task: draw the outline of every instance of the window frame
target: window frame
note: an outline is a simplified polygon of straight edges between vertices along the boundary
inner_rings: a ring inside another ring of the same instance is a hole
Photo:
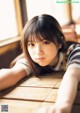
[[[21,15],[22,17],[21,13],[20,0],[14,0],[14,5],[16,17],[17,24],[18,32],[18,36],[14,37],[8,39],[8,38],[0,41],[0,48],[10,44],[13,43],[14,43],[21,40],[21,38],[20,38],[23,27],[22,23],[22,19]]]

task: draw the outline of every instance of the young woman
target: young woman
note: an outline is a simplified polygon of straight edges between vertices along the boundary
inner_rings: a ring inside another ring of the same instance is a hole
[[[17,62],[12,68],[8,69],[4,69],[0,70],[0,90],[10,87],[14,85],[20,80],[25,77],[29,76],[30,74],[34,74],[37,76],[41,74],[41,75],[45,73],[51,72],[55,70],[57,71],[65,69],[64,66],[64,57],[63,57],[66,52],[66,49],[65,38],[62,32],[62,30],[59,24],[55,18],[49,15],[45,14],[38,16],[36,16],[29,21],[26,25],[23,31],[22,38],[23,51],[25,56],[26,57],[17,61]],[[80,45],[78,44],[74,44],[69,47],[67,57],[68,55],[66,70],[58,92],[58,96],[56,102],[54,106],[46,107],[48,108],[43,108],[38,111],[40,113],[70,113],[74,100],[76,95],[78,84],[80,80]]]

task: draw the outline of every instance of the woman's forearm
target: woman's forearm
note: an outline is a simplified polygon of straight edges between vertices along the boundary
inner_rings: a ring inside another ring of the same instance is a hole
[[[11,86],[14,84],[13,75],[11,72],[11,70],[7,69],[1,69],[0,72],[0,90],[2,90]]]
[[[12,68],[8,69],[1,69],[0,72],[0,90],[2,90],[10,87],[14,85],[19,81],[26,76],[27,76],[27,75],[24,69],[18,65],[16,65]]]
[[[56,105],[60,107],[60,106],[63,107],[61,106],[66,107],[66,110],[68,107],[68,111],[71,111],[72,106],[75,98],[76,96],[78,84],[78,81],[76,76],[73,72],[67,71],[64,76],[62,81],[58,92],[58,96],[56,101]]]

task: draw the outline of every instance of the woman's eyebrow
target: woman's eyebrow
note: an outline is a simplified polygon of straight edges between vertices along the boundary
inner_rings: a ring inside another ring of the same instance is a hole
[[[40,41],[46,41],[46,39],[41,38]]]
[[[32,40],[28,40],[28,42],[34,42],[41,41],[45,41],[47,40],[42,38],[40,39],[34,40],[36,39]]]
[[[30,40],[29,39],[28,43],[33,42],[34,42],[36,41]]]

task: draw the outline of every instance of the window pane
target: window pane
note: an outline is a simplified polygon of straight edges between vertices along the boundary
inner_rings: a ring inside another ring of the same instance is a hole
[[[71,19],[70,12],[69,6],[70,8],[69,4],[63,4],[57,3],[57,0],[34,0],[34,3],[33,0],[26,0],[27,11],[28,15],[28,19],[30,19],[35,16],[41,14],[46,13],[44,14],[49,14],[53,16],[58,20],[61,25],[65,25],[70,23]]]
[[[15,12],[14,1],[15,0],[7,0],[9,1],[5,0],[0,0],[0,40],[2,40],[13,37],[18,35],[17,25]]]

